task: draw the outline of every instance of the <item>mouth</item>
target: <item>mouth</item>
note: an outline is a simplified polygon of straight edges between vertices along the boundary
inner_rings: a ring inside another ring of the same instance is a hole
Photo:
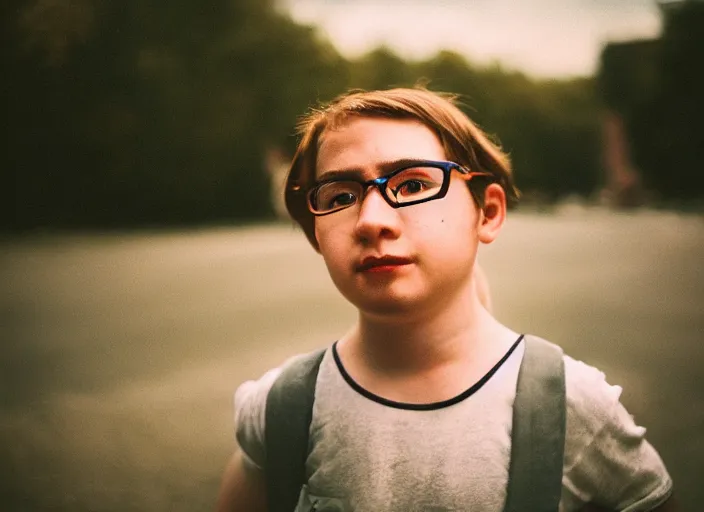
[[[391,256],[385,256],[381,257],[368,257],[363,259],[354,269],[358,272],[387,272],[412,263],[411,259],[403,257]]]

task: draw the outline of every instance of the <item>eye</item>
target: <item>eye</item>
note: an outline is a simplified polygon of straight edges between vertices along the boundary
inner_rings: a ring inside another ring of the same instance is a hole
[[[399,204],[431,198],[441,190],[444,178],[444,173],[442,169],[431,167],[413,167],[402,171],[396,174],[390,179],[388,184],[389,198]]]
[[[312,203],[318,212],[329,212],[351,206],[355,204],[361,192],[359,183],[350,181],[331,181],[320,185],[314,192]]]
[[[353,193],[349,192],[345,192],[337,195],[328,200],[325,204],[326,209],[332,209],[341,206],[348,206],[354,204],[356,201],[356,197]]]
[[[398,186],[394,191],[395,195],[401,194],[405,196],[406,195],[411,195],[419,193],[427,189],[428,184],[418,179],[411,179],[405,181]]]

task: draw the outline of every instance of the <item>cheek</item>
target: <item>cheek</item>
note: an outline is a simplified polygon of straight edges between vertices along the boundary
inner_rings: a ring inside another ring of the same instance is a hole
[[[316,217],[314,220],[314,234],[322,253],[327,246],[334,245],[334,231],[328,222],[325,221],[329,219]]]
[[[342,246],[343,242],[341,235],[341,230],[332,225],[325,222],[326,219],[315,219],[315,236],[318,243],[320,255],[322,255],[328,269],[333,273],[336,267],[340,265],[340,260],[344,259],[343,255],[349,251]]]
[[[477,231],[472,227],[471,220],[464,217],[453,217],[446,215],[438,219],[434,222],[423,220],[418,221],[414,229],[414,242],[416,246],[422,246],[425,250],[430,252],[443,259],[446,257],[452,258],[454,252],[467,250],[471,245],[476,237]]]
[[[461,190],[452,196],[448,194],[444,199],[409,208],[409,215],[406,220],[409,227],[408,234],[413,233],[416,242],[425,246],[442,248],[458,244],[466,243],[476,237],[477,232],[478,212],[472,202],[468,192],[464,195]],[[413,212],[411,208],[419,208]]]
[[[314,235],[317,243],[320,249],[321,241],[321,237],[319,228],[319,224],[317,218],[314,218]]]

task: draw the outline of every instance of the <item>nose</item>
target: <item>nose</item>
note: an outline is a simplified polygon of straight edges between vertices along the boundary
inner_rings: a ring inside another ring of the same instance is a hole
[[[390,206],[383,197],[378,188],[371,186],[363,197],[359,208],[357,222],[355,228],[355,235],[362,242],[368,245],[374,245],[378,240],[383,238],[392,239],[399,238],[401,231],[401,221],[398,210]]]

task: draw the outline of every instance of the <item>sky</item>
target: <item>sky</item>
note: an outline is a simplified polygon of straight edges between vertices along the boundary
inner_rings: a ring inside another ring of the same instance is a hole
[[[656,0],[279,0],[281,7],[298,22],[315,26],[347,57],[355,57],[383,44],[404,58],[421,59],[430,57],[442,49],[451,49],[465,56],[472,64],[489,65],[497,62],[507,69],[515,69],[537,77],[563,77],[590,75],[597,69],[600,52],[606,42],[658,37],[661,30],[661,16]]]

